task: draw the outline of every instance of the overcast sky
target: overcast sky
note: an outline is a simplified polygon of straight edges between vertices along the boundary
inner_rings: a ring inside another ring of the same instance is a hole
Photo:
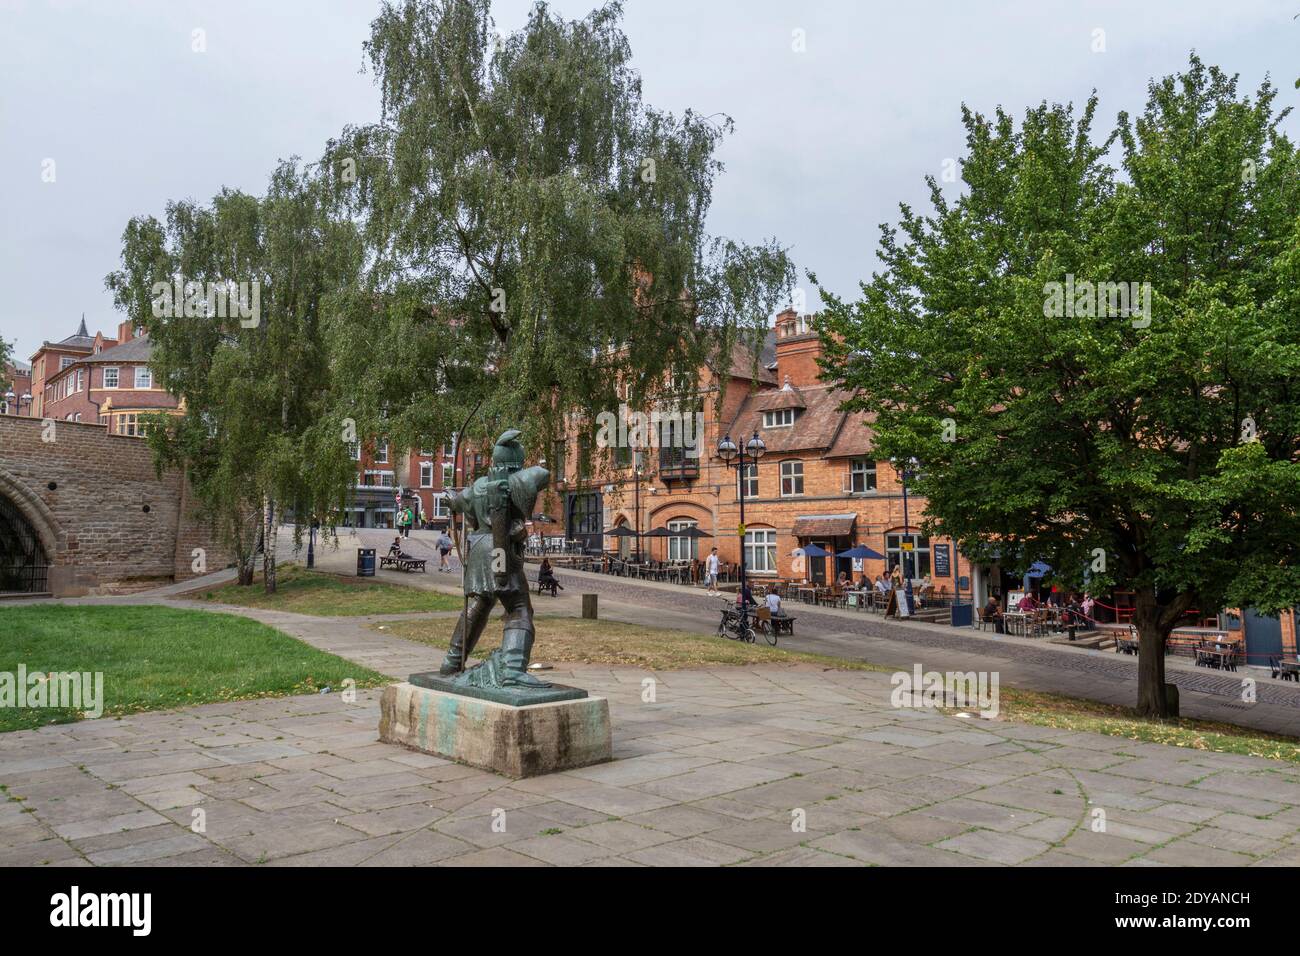
[[[737,131],[721,150],[727,168],[715,191],[710,223],[713,233],[754,241],[773,235],[834,291],[850,296],[874,268],[878,223],[895,220],[898,201],[923,202],[925,173],[941,174],[945,159],[961,155],[960,103],[987,113],[1000,104],[1016,113],[1042,100],[1081,103],[1095,87],[1101,95],[1102,119],[1142,108],[1148,79],[1184,68],[1190,49],[1240,77],[1250,92],[1270,73],[1286,106],[1300,99],[1292,84],[1300,72],[1300,0],[1183,0],[1128,2],[903,3],[848,0],[627,0],[625,24],[647,101],[659,108],[729,113]],[[378,99],[372,76],[361,72],[361,49],[379,0],[0,0],[0,337],[13,341],[23,362],[40,344],[72,334],[84,311],[89,329],[112,332],[120,320],[102,281],[118,264],[121,231],[132,214],[161,215],[169,199],[209,200],[223,185],[261,194],[276,159],[296,155],[314,160],[343,125],[377,119]],[[493,10],[502,33],[520,27],[528,0],[499,0]],[[550,6],[570,19],[586,14],[594,0],[556,0]],[[206,52],[192,52],[194,30],[205,31]],[[805,50],[795,51],[795,30],[803,31]],[[55,182],[42,181],[51,159]],[[1105,52],[1094,52],[1100,29]],[[1295,139],[1295,117],[1285,125]]]

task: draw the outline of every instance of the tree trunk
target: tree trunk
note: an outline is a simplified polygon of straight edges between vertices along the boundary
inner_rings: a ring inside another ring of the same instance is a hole
[[[236,556],[237,582],[239,586],[251,586],[254,580],[255,562],[255,534],[250,535],[256,518],[256,526],[260,528],[260,515],[256,514],[246,517],[237,508],[230,519],[233,543]]]
[[[278,534],[276,508],[276,504],[268,495],[265,505],[265,520],[263,538],[263,553],[264,561],[263,565],[265,593],[272,594],[276,592],[276,549]]]
[[[1139,678],[1137,711],[1141,716],[1163,718],[1171,716],[1165,690],[1165,645],[1173,625],[1164,622],[1153,589],[1135,591],[1135,609],[1133,621],[1137,628],[1139,641],[1138,674]]]

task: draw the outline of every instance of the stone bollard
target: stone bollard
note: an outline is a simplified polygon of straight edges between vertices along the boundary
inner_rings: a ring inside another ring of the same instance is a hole
[[[587,619],[597,619],[597,605],[598,595],[593,593],[586,593],[582,595],[582,618]]]

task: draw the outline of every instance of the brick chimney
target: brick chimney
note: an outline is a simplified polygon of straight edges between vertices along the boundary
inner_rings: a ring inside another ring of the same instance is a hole
[[[775,324],[777,376],[783,381],[797,387],[818,385],[820,372],[815,360],[822,354],[822,344],[814,328],[814,317],[810,315],[800,315],[792,309],[788,309],[777,315]]]
[[[118,344],[124,344],[134,338],[134,332],[132,324],[129,320],[119,323],[118,330]]]

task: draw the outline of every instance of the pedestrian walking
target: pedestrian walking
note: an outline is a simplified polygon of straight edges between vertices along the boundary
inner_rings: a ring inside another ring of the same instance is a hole
[[[440,561],[439,572],[451,572],[452,569],[449,564],[449,556],[453,548],[453,544],[452,540],[445,529],[440,534],[436,544],[440,557]]]

